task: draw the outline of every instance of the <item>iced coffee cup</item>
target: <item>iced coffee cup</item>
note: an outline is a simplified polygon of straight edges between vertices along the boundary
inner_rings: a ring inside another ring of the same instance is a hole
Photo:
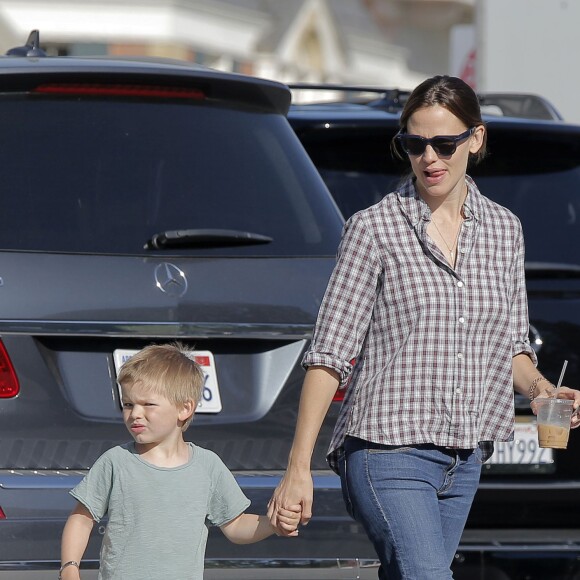
[[[569,436],[571,418],[573,411],[573,405],[574,401],[570,399],[542,398],[538,398],[534,400],[537,411],[537,422],[539,446],[543,448],[566,449]]]

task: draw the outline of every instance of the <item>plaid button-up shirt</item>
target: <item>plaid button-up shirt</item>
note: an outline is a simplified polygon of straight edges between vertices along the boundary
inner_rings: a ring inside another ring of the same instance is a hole
[[[413,178],[406,181],[399,190],[387,195],[381,202],[352,216],[346,223],[335,266],[320,309],[311,347],[303,359],[303,366],[321,365],[338,371],[342,386],[348,385],[329,451],[329,463],[336,471],[336,458],[346,435],[388,445],[431,444],[453,448],[482,448],[487,459],[494,448],[488,442],[512,439],[514,416],[512,357],[524,352],[537,362],[528,339],[529,328],[524,267],[524,243],[520,222],[510,211],[483,196],[467,176],[468,194],[463,208],[464,220],[459,235],[456,265],[453,269],[426,232],[431,216],[430,208],[415,191]]]

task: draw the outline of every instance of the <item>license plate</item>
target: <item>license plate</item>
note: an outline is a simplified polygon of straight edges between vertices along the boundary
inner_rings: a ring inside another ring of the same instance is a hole
[[[486,462],[485,467],[487,471],[498,472],[535,472],[542,473],[554,471],[554,462],[552,449],[539,448],[537,434],[537,427],[535,418],[529,418],[517,417],[515,425],[514,440],[507,442],[495,442],[494,447],[494,452],[491,458]]]
[[[204,384],[202,394],[202,399],[199,403],[195,413],[219,413],[222,409],[222,405],[218,383],[215,363],[213,355],[210,351],[193,351],[192,356],[199,365],[204,375]],[[123,363],[139,351],[138,350],[116,349],[113,353],[116,374],[118,374]],[[120,386],[117,382],[120,397],[121,395]]]

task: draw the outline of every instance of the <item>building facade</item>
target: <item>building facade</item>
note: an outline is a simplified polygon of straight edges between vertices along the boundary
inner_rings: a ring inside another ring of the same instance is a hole
[[[22,43],[31,29],[39,29],[42,46],[51,54],[68,55],[122,55],[159,56],[187,60],[218,69],[244,73],[287,82],[319,82],[410,88],[431,74],[449,72],[449,32],[454,25],[469,22],[473,17],[473,0],[0,0],[0,50]]]

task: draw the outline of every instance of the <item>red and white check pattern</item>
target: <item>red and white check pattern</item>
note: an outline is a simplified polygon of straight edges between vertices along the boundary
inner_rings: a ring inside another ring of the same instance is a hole
[[[483,196],[467,176],[468,193],[464,206],[465,217],[458,240],[458,257],[454,271],[426,232],[432,212],[416,192],[412,178],[377,204],[358,213],[346,223],[335,266],[318,317],[311,348],[304,357],[303,366],[321,365],[337,370],[344,385],[351,378],[330,447],[330,465],[336,470],[336,454],[347,434],[381,444],[400,445],[430,443],[451,448],[475,448],[481,443],[487,457],[494,447],[483,442],[506,440],[512,437],[514,418],[512,356],[524,352],[537,362],[528,340],[528,317],[524,267],[524,243],[520,222],[510,211]]]

